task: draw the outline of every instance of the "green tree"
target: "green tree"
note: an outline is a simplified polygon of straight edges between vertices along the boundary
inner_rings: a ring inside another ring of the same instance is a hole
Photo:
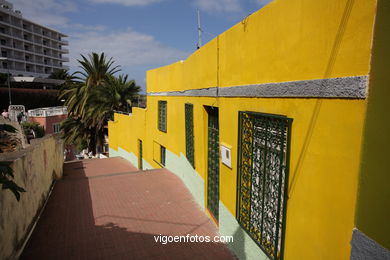
[[[64,137],[66,141],[81,144],[81,141],[87,139],[88,150],[94,153],[101,151],[104,140],[104,128],[107,124],[108,120],[112,119],[114,110],[131,111],[131,98],[138,93],[140,89],[133,80],[128,81],[128,75],[124,76],[114,77],[114,74],[119,71],[119,67],[114,65],[112,58],[108,59],[103,53],[101,54],[92,53],[86,57],[82,55],[82,59],[77,61],[80,63],[81,71],[76,72],[78,84],[69,85],[63,89],[61,97],[67,97],[65,104],[68,108],[69,118],[63,123],[62,128],[64,131]]]
[[[48,78],[50,79],[67,80],[73,80],[73,76],[69,74],[69,71],[65,69],[58,69],[60,70],[56,70],[51,73]]]

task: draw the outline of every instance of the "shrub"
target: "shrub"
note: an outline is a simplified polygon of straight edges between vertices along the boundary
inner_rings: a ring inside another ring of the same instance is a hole
[[[24,122],[20,125],[22,125],[25,135],[27,136],[31,134],[31,130],[33,130],[35,132],[35,136],[36,138],[40,138],[44,136],[45,134],[44,127],[35,122]]]

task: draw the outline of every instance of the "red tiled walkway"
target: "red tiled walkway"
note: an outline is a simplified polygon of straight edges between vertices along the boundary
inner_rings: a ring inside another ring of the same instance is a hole
[[[154,235],[208,235],[212,237],[216,236],[216,227],[206,215],[198,208],[191,195],[178,177],[164,169],[140,172],[127,161],[119,157],[114,158],[85,160],[64,164],[64,178],[57,182],[45,209],[20,259],[201,259],[234,259],[234,257],[223,244],[215,243],[169,243],[165,245],[155,242]]]

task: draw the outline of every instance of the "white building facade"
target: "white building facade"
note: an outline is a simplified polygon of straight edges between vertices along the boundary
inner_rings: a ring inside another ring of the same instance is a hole
[[[67,35],[38,24],[23,18],[21,12],[13,9],[13,5],[6,1],[0,0],[0,67],[0,73],[10,73],[12,76],[46,78],[54,71],[62,69],[70,69],[64,63],[69,61],[69,58],[64,55],[69,53],[68,49],[63,47],[68,45],[68,41],[64,40]]]

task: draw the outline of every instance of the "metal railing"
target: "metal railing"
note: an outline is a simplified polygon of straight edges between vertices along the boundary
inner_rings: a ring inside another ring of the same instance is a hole
[[[44,117],[60,115],[65,115],[68,113],[67,108],[68,107],[57,106],[59,107],[54,107],[40,108],[36,109],[28,110],[28,116],[31,117]]]
[[[291,131],[292,119],[284,116],[240,111],[239,116],[238,172],[237,203],[237,207],[236,218],[241,226],[269,258],[275,260],[279,260],[283,259],[284,240],[286,221],[287,192],[289,169],[289,162]]]

